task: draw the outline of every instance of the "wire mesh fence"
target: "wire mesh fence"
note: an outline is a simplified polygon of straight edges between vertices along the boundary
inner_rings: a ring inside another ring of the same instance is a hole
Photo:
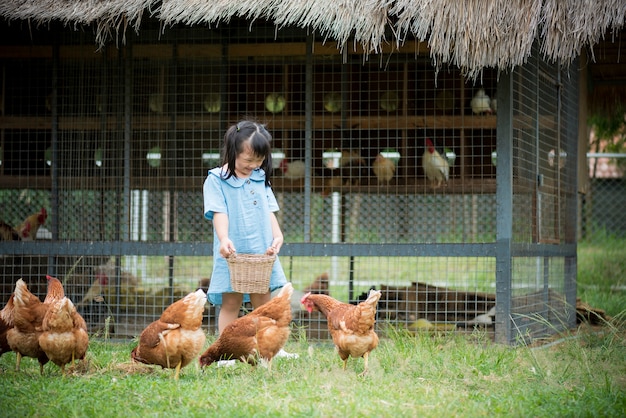
[[[626,205],[626,185],[623,178],[591,178],[589,190],[581,199],[581,207],[580,230],[581,239],[587,242],[597,242],[602,241],[609,237],[624,238],[626,235],[626,218],[622,212]]]
[[[457,69],[447,69],[436,74],[421,44],[410,41],[399,51],[366,60],[357,52],[339,56],[324,43],[296,30],[275,34],[269,26],[232,25],[218,30],[171,32],[162,38],[146,29],[123,49],[107,48],[96,54],[64,36],[45,58],[1,59],[4,76],[0,205],[4,222],[18,226],[27,215],[48,207],[49,216],[36,240],[70,244],[60,253],[58,247],[28,247],[28,253],[3,255],[2,298],[7,299],[17,278],[24,277],[41,296],[46,273],[63,277],[69,294],[97,331],[108,325],[120,337],[134,337],[171,302],[210,281],[212,225],[202,218],[202,184],[208,169],[219,165],[223,131],[243,117],[252,117],[266,124],[273,137],[272,186],[281,209],[277,214],[287,242],[280,257],[289,279],[300,292],[309,287],[353,303],[373,286],[385,290],[380,305],[379,321],[410,329],[420,319],[473,329],[480,316],[489,333],[494,333],[497,277],[495,244],[498,240],[497,168],[508,156],[497,149],[497,75],[486,69],[479,84],[469,83]],[[573,80],[562,82],[559,67],[543,65],[536,52],[534,61],[514,75],[509,108],[514,135],[511,227],[515,244],[572,243],[568,222],[575,154],[567,128],[572,124]],[[551,300],[545,289],[561,294],[572,293],[564,277],[572,277],[563,257],[521,256],[512,264],[513,304],[502,305],[522,312],[537,312],[535,308],[564,310]],[[295,301],[294,312],[313,337],[326,335],[324,319],[305,314]],[[215,307],[208,307],[207,326],[214,330]]]

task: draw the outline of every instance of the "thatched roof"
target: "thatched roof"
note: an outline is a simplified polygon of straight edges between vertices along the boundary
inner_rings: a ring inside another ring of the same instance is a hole
[[[258,19],[266,20],[281,28],[289,26],[312,29],[323,38],[337,41],[344,48],[362,47],[365,53],[376,53],[387,42],[401,43],[410,35],[428,44],[435,65],[455,65],[474,78],[485,66],[503,70],[523,64],[529,56],[533,42],[538,39],[542,52],[547,59],[567,63],[580,54],[581,48],[591,47],[610,31],[622,29],[626,18],[626,0],[461,0],[159,0],[3,0],[0,4],[0,15],[9,20],[27,20],[37,24],[58,21],[71,25],[93,25],[97,35],[97,43],[103,44],[113,37],[123,35],[130,26],[140,32],[142,17],[152,16],[167,26],[176,24],[213,26],[226,23],[233,18],[243,18],[252,22]]]

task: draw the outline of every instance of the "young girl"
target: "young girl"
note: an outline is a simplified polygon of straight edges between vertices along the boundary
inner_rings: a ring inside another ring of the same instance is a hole
[[[225,134],[222,166],[209,170],[203,189],[205,218],[213,222],[214,236],[213,252],[214,256],[213,270],[208,291],[208,301],[215,305],[220,305],[218,323],[219,333],[230,323],[237,318],[243,302],[250,301],[255,308],[270,300],[270,292],[285,285],[287,281],[278,257],[276,257],[270,281],[270,287],[266,293],[245,295],[233,292],[230,283],[229,269],[225,258],[236,252],[243,253],[277,255],[283,243],[283,235],[274,212],[280,210],[270,185],[270,174],[272,167],[270,142],[272,138],[263,125],[250,121],[244,120],[230,127]]]

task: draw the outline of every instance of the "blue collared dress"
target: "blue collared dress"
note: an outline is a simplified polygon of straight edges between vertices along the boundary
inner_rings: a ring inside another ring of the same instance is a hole
[[[220,166],[209,171],[203,186],[204,210],[204,217],[212,222],[214,213],[227,213],[229,220],[229,236],[237,252],[241,254],[262,254],[271,246],[273,238],[269,214],[279,210],[278,204],[271,187],[265,187],[265,172],[261,169],[254,170],[250,177],[245,179],[232,177],[225,179],[226,174]],[[214,228],[213,246],[214,260],[210,284],[207,296],[210,303],[216,305],[222,305],[222,293],[233,292],[230,282],[230,274],[226,260],[219,253],[220,244]],[[287,281],[278,257],[276,257],[268,290],[272,291],[285,285]],[[244,302],[249,301],[249,295],[245,294]]]

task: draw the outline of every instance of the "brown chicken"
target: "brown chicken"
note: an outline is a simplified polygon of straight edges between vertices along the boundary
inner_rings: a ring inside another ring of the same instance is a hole
[[[6,352],[12,351],[10,347],[7,340],[7,334],[9,330],[13,328],[14,318],[14,312],[13,314],[14,306],[14,297],[12,294],[4,307],[0,312],[0,356]]]
[[[101,296],[104,298],[109,305],[115,305],[119,304],[122,309],[127,311],[134,308],[137,303],[139,279],[127,271],[120,271],[119,276],[119,295],[118,292],[118,286],[115,285],[116,267],[112,260],[94,268],[94,281],[81,300],[75,305],[79,309],[86,305],[90,304],[93,300]]]
[[[395,173],[396,169],[395,163],[391,160],[385,157],[379,153],[375,158],[372,167],[372,169],[377,178],[378,182],[380,185],[384,184],[388,185],[392,179]]]
[[[65,365],[69,363],[73,364],[75,359],[84,360],[89,343],[86,323],[69,298],[64,297],[51,303],[42,322],[42,333],[39,338],[39,345],[51,361],[61,368],[62,374],[65,375]]]
[[[365,160],[357,151],[350,151],[342,150],[339,166],[335,167],[332,159],[330,159],[318,174],[324,177],[321,195],[326,198],[333,192],[341,190],[345,186],[358,186],[362,180],[367,180],[369,173],[369,169]]]
[[[290,307],[290,301],[293,290],[291,283],[287,283],[281,290],[276,297],[244,316],[237,319],[224,328],[217,340],[200,356],[200,366],[205,367],[219,360],[225,360],[234,359],[254,365],[261,359],[268,362],[268,369],[271,370],[272,359],[286,343],[290,335],[290,325],[292,318],[292,313]]]
[[[374,329],[377,303],[381,296],[381,291],[371,290],[367,299],[357,305],[353,305],[341,302],[329,296],[309,293],[302,298],[301,302],[309,313],[317,310],[326,316],[328,328],[334,344],[343,363],[344,371],[349,357],[364,357],[364,370],[360,375],[365,375],[368,371],[368,361],[369,353],[377,347],[379,339]]]
[[[49,306],[54,302],[61,299],[65,296],[63,286],[59,280],[51,276],[47,276],[48,284],[48,289],[46,297],[43,303],[33,294],[29,291],[25,282],[21,278],[17,281],[13,295],[14,311],[14,327],[8,331],[7,338],[10,348],[16,352],[16,371],[19,371],[22,357],[29,357],[38,359],[40,366],[40,373],[43,374],[43,366],[49,361],[48,357],[39,344],[39,338],[42,333],[42,323]]]
[[[37,233],[39,229],[45,222],[47,218],[47,213],[46,209],[42,207],[40,211],[33,214],[27,217],[24,222],[15,228],[22,240],[26,241],[35,240]]]
[[[327,272],[323,272],[315,278],[313,282],[303,290],[303,294],[308,292],[315,293],[324,294],[329,295],[329,277]]]
[[[175,369],[174,379],[178,379],[180,370],[191,362],[201,351],[206,340],[205,332],[201,329],[206,299],[206,295],[202,289],[198,289],[172,304],[165,309],[160,318],[147,326],[140,335],[138,346],[131,351],[131,359],[137,362]]]

